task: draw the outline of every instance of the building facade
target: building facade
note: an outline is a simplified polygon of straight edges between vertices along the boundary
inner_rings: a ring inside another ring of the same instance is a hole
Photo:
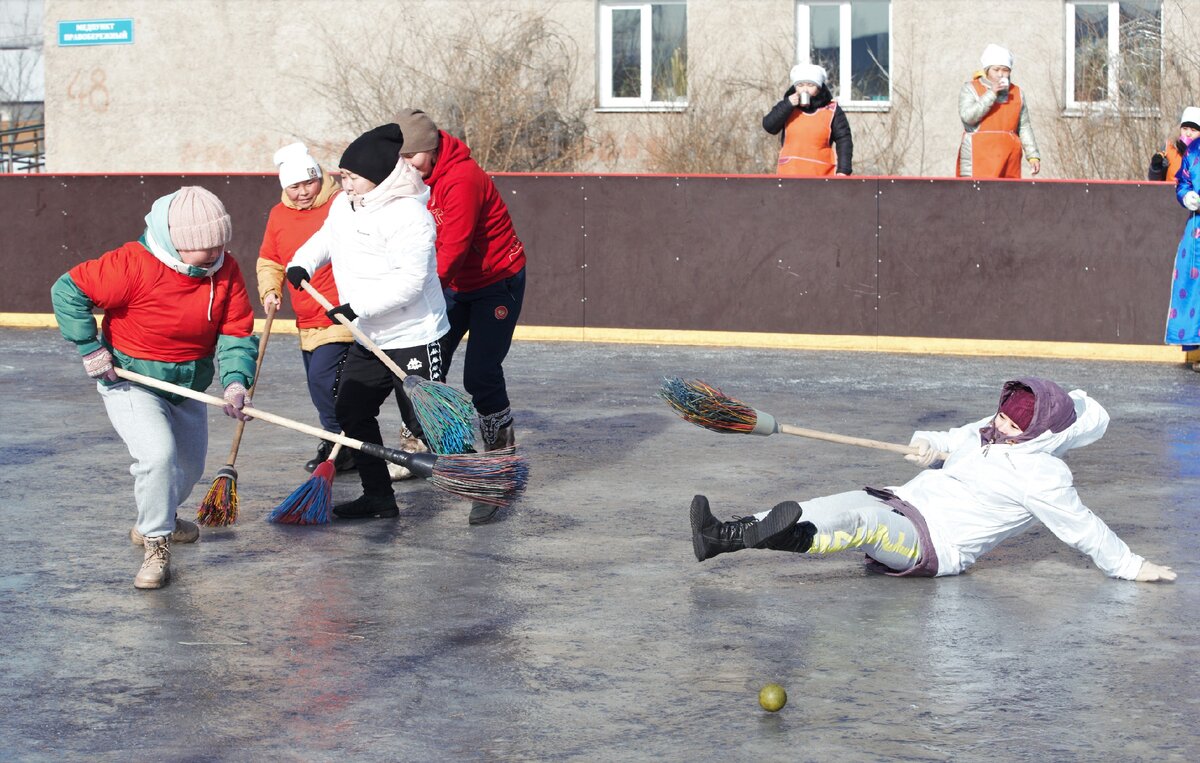
[[[854,132],[856,174],[952,176],[962,127],[957,114],[957,96],[989,42],[1009,47],[1016,57],[1012,78],[1025,91],[1043,160],[1043,177],[1141,178],[1151,153],[1172,135],[1183,107],[1200,103],[1200,9],[1193,0],[1011,0],[1001,4],[971,0],[462,0],[193,0],[189,2],[44,0],[44,52],[48,172],[268,172],[273,150],[297,138],[308,142],[325,165],[334,167],[347,141],[407,105],[426,109],[442,127],[465,137],[485,167],[498,171],[772,173],[778,142],[761,129],[760,119],[783,94],[793,62],[823,63]],[[66,22],[114,22],[129,30],[127,38],[81,44],[63,37]]]

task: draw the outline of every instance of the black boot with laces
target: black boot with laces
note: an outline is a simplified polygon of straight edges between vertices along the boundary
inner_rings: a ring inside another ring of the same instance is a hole
[[[792,547],[784,548],[782,543],[778,546],[771,544],[778,536],[789,535],[802,513],[800,505],[793,501],[786,501],[776,505],[761,522],[753,516],[736,517],[731,522],[721,522],[712,515],[706,496],[696,495],[691,505],[690,516],[694,552],[699,562],[720,554],[750,548],[779,548],[783,550],[800,550]],[[788,546],[800,544],[789,542]]]

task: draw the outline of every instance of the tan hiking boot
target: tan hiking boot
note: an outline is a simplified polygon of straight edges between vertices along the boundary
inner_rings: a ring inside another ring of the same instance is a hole
[[[180,518],[176,515],[175,522],[175,528],[170,537],[171,541],[175,543],[194,543],[199,539],[200,533],[199,527],[194,523]],[[130,530],[131,542],[135,545],[140,546],[144,545],[144,538],[135,527]]]
[[[155,589],[163,587],[170,581],[170,547],[171,541],[169,535],[159,538],[149,538],[145,540],[144,545],[145,552],[141,568],[135,577],[134,584],[137,589]]]
[[[428,449],[425,444],[405,427],[401,429],[398,447],[409,452],[426,453]],[[401,481],[417,477],[407,468],[398,464],[388,463],[388,470],[392,481]]]

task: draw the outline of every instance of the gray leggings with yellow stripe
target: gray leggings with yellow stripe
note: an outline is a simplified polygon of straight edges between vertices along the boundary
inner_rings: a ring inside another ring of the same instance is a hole
[[[912,522],[863,490],[857,490],[801,501],[803,512],[800,523],[810,522],[817,530],[808,553],[830,553],[852,549],[860,549],[873,559],[898,572],[911,568],[920,558],[918,534]],[[761,512],[755,516],[761,520],[769,512]]]

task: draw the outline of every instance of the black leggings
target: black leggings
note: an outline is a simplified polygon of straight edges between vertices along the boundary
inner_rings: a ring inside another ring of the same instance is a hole
[[[463,384],[479,414],[485,416],[505,410],[510,406],[502,365],[511,345],[513,334],[521,311],[525,289],[525,268],[516,275],[472,292],[446,292],[450,330],[442,339],[444,367],[448,371],[453,355],[465,334],[470,333],[464,360]]]
[[[382,402],[394,391],[403,422],[415,436],[423,439],[424,434],[403,387],[403,381],[369,350],[356,342],[349,348],[341,374],[335,408],[338,422],[347,436],[367,442],[383,444],[377,418]],[[441,348],[438,341],[416,347],[383,350],[407,374],[441,382],[445,377],[441,359]],[[393,495],[390,476],[385,461],[358,451],[355,458],[364,492],[373,495]]]

